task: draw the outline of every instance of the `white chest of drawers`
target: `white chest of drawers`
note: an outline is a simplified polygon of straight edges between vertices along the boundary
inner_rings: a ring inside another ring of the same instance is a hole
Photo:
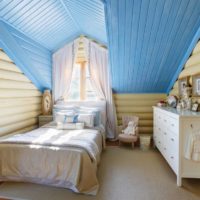
[[[196,162],[191,160],[186,159],[184,156],[185,150],[185,146],[188,138],[188,134],[189,134],[194,130],[200,130],[200,113],[198,113],[187,111],[182,111],[178,113],[176,109],[168,108],[164,108],[154,107],[154,131],[153,135],[154,143],[166,160],[177,176],[177,185],[180,186],[182,185],[182,178],[200,178],[200,162]]]

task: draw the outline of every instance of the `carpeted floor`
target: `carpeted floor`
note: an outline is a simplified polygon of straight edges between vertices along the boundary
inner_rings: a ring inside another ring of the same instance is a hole
[[[108,147],[102,156],[102,160],[98,171],[98,175],[101,187],[97,196],[91,196],[75,194],[69,190],[65,189],[25,183],[5,183],[0,186],[0,197],[6,197],[12,199],[48,200],[123,200],[189,200],[195,200],[200,199],[200,179],[184,179],[184,185],[181,189],[176,186],[176,179],[175,175],[161,155],[157,151],[153,150],[144,152],[138,149],[131,150],[131,148],[121,147]]]

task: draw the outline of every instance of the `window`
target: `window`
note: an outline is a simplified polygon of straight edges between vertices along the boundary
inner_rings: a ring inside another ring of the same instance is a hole
[[[89,70],[88,67],[87,62],[81,62],[83,63],[79,63],[75,64],[72,76],[72,78],[69,95],[68,100],[73,100],[71,101],[77,100],[75,101],[82,100],[97,100],[98,98],[98,97],[93,87],[92,87]]]

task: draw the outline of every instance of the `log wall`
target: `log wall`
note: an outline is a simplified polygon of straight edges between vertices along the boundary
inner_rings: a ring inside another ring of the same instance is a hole
[[[164,99],[166,98],[166,94],[114,94],[114,98],[117,112],[118,125],[122,125],[122,115],[134,115],[139,117],[139,133],[142,134],[152,134],[153,132],[153,110],[152,106],[156,105],[156,104],[159,100]]]
[[[200,74],[200,40],[195,47],[191,55],[187,61],[185,65],[183,70],[182,71],[179,76],[179,78],[183,78],[187,76],[190,76],[191,76],[196,74]],[[170,95],[174,95],[178,96],[178,80],[177,80],[174,85],[170,93]],[[200,98],[193,98],[194,102],[195,101],[197,100],[200,104]],[[190,83],[192,86],[192,78],[190,77]]]
[[[37,128],[38,124],[38,117],[41,113],[41,94],[38,90],[31,82],[20,70],[5,53],[1,48],[0,50],[0,135],[5,135],[11,133],[20,133],[31,130]]]

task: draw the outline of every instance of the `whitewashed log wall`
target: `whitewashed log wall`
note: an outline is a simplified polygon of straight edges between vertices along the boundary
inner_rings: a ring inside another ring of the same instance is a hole
[[[157,102],[162,99],[166,99],[166,95],[164,94],[114,94],[114,98],[117,112],[118,124],[119,125],[123,124],[122,123],[122,115],[134,115],[139,117],[139,133],[142,134],[152,134],[153,132],[153,111],[152,106],[156,105]]]
[[[38,117],[41,113],[41,94],[38,90],[24,74],[20,70],[5,53],[1,48],[0,51],[0,135],[3,135],[16,132],[20,133],[37,128],[38,124]]]
[[[191,76],[197,74],[199,74],[200,72],[200,40],[195,47],[192,53],[192,54],[187,61],[185,65],[183,70],[182,71],[179,76],[179,78],[182,78],[187,76]],[[178,80],[177,80],[173,87],[173,88],[170,93],[172,95],[177,95],[178,97]],[[190,83],[192,86],[192,78],[190,78]],[[198,100],[200,104],[200,98],[197,99],[193,99],[196,100]]]

